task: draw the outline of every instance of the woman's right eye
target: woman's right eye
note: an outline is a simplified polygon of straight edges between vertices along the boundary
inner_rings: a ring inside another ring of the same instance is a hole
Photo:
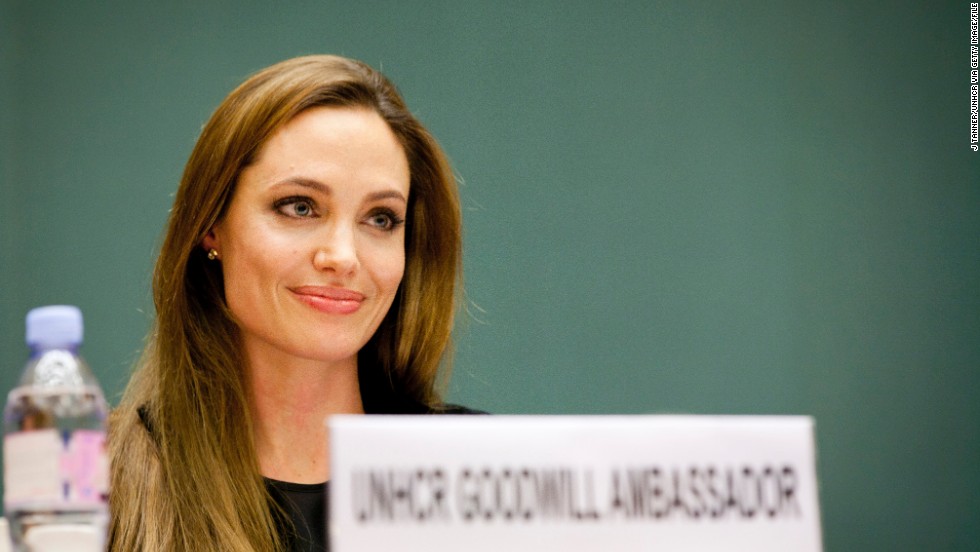
[[[285,198],[278,200],[274,203],[274,207],[278,213],[287,216],[297,218],[304,218],[313,217],[317,215],[314,202],[310,198],[297,196]]]

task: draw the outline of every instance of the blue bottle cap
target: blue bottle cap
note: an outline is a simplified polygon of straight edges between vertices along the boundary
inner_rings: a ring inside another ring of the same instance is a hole
[[[28,312],[26,319],[26,343],[32,347],[48,347],[77,346],[82,343],[83,333],[83,321],[80,309],[76,306],[60,305],[54,305],[35,308]]]

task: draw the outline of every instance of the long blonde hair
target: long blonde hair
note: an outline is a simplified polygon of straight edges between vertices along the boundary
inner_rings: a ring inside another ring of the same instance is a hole
[[[431,135],[407,109],[396,89],[384,76],[362,63],[337,56],[307,56],[284,61],[254,74],[231,93],[212,114],[190,156],[175,198],[152,282],[157,317],[138,367],[110,421],[111,489],[110,550],[276,551],[282,548],[275,513],[258,469],[237,328],[225,304],[220,263],[208,263],[200,242],[222,216],[232,196],[236,180],[270,136],[304,109],[322,105],[367,107],[376,111],[389,125],[406,151],[411,177],[406,234],[406,269],[396,300],[373,338],[358,355],[367,410],[385,410],[387,400],[437,408],[453,323],[460,265],[460,213],[456,183],[445,155]]]

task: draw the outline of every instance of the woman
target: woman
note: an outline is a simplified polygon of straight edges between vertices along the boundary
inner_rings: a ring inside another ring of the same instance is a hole
[[[334,56],[309,56],[281,62],[250,77],[224,100],[205,126],[183,174],[153,277],[156,320],[137,370],[111,420],[110,451],[112,464],[110,550],[255,551],[323,549],[324,482],[329,479],[324,417],[337,413],[419,413],[466,412],[439,403],[440,369],[451,334],[460,262],[460,215],[456,184],[446,158],[434,139],[409,112],[391,82],[362,63]]]

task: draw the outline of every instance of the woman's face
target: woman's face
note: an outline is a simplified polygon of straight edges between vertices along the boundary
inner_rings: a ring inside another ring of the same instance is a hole
[[[390,308],[405,269],[405,227],[410,177],[408,162],[404,150],[386,123],[373,111],[364,108],[316,107],[302,112],[273,135],[262,147],[256,161],[242,172],[226,213],[204,240],[204,248],[217,250],[222,264],[227,303],[241,330],[246,353],[252,362],[259,358],[278,360],[288,357],[325,362],[351,361],[371,337]]]

